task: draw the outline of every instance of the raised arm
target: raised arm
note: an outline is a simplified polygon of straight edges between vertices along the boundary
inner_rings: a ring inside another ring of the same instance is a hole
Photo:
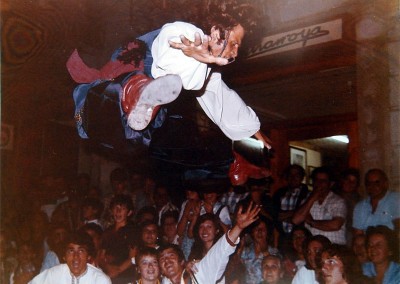
[[[228,232],[227,236],[232,243],[235,243],[239,237],[242,231],[252,223],[258,219],[258,215],[261,209],[261,207],[256,205],[253,206],[253,202],[251,202],[249,206],[245,212],[243,212],[243,208],[244,207],[240,206],[237,212],[236,221],[236,223],[234,227]]]

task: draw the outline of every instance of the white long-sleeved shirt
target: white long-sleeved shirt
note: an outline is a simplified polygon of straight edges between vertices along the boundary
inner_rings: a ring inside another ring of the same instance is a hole
[[[183,88],[187,90],[198,90],[202,89],[208,76],[210,76],[202,96],[197,97],[198,102],[208,116],[222,131],[226,136],[232,140],[240,140],[254,135],[260,128],[260,123],[258,118],[254,111],[246,105],[236,92],[228,87],[222,80],[221,74],[217,72],[211,72],[211,68],[206,64],[202,63],[191,57],[185,55],[181,50],[170,47],[168,40],[175,42],[181,42],[180,35],[183,35],[190,40],[194,41],[194,35],[197,31],[203,38],[204,32],[192,24],[181,22],[175,22],[164,25],[159,34],[155,39],[152,46],[152,50],[153,62],[151,72],[153,77],[156,78],[169,74],[175,74],[181,77]]]
[[[109,277],[99,269],[87,263],[87,270],[81,276],[77,277],[71,274],[70,270],[67,264],[60,264],[42,272],[31,280],[28,284],[69,284],[73,283],[78,284],[94,284],[92,283],[101,284],[111,284],[111,281]]]
[[[216,283],[222,276],[226,268],[227,264],[229,260],[229,256],[235,251],[236,247],[229,244],[227,240],[227,235],[225,234],[215,243],[199,263],[196,264],[197,271],[194,275],[198,284],[207,284]],[[171,284],[172,282],[168,278],[164,277],[161,284]],[[181,279],[181,284],[184,284],[183,276]],[[235,244],[236,245],[239,243],[240,239],[238,239]]]

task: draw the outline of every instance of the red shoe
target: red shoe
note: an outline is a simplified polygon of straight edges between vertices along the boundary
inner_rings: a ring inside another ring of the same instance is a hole
[[[233,150],[234,162],[230,165],[229,172],[229,177],[232,185],[236,186],[245,184],[249,178],[258,179],[265,178],[271,176],[271,172],[268,168],[264,167],[257,166],[251,163],[242,156]]]
[[[156,79],[152,79],[143,74],[139,74],[131,77],[124,86],[121,101],[122,109],[128,116],[127,122],[130,127],[135,130],[142,130],[147,127],[157,112],[160,106],[174,101],[179,95],[182,88],[182,83],[180,77],[177,75],[167,75]]]

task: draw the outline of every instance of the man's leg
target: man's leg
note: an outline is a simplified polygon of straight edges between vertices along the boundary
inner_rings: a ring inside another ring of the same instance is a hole
[[[167,75],[154,80],[143,74],[138,74],[133,76],[126,82],[122,92],[121,103],[123,111],[126,113],[128,125],[133,129],[139,131],[145,129],[158,111],[158,106],[172,102],[178,97],[182,87],[182,83],[180,77],[177,75]]]

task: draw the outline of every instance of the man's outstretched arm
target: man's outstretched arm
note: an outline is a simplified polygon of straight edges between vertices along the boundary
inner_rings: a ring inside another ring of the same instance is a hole
[[[191,41],[183,35],[180,35],[181,43],[177,43],[172,41],[169,41],[170,46],[176,49],[180,49],[185,55],[193,58],[203,63],[208,64],[216,64],[222,66],[228,64],[228,59],[212,55],[209,50],[209,41],[210,39],[208,35],[204,35],[203,39],[202,41],[200,35],[197,31],[195,34],[195,39],[193,42]]]

